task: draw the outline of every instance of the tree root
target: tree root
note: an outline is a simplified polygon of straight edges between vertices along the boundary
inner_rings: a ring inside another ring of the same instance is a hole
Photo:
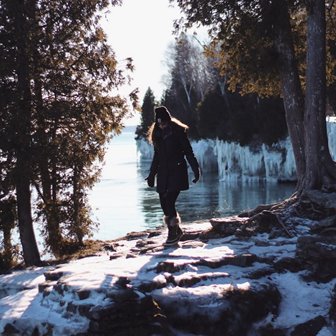
[[[280,225],[284,230],[289,237],[292,238],[293,236],[288,230],[285,225],[284,223],[278,214],[274,215],[276,216],[277,220]]]
[[[238,217],[247,217],[251,218],[259,214],[264,211],[269,211],[273,212],[281,210],[293,204],[297,201],[297,196],[298,195],[294,194],[287,199],[286,199],[280,202],[269,204],[263,204],[256,207],[255,209],[243,212],[239,214],[238,213]]]
[[[240,213],[237,217],[243,217],[247,218],[247,227],[251,227],[260,232],[271,232],[276,233],[276,227],[281,227],[288,237],[293,237],[293,233],[291,231],[296,229],[293,226],[297,217],[317,221],[316,227],[312,227],[312,230],[318,232],[332,232],[336,231],[336,224],[335,220],[336,216],[336,193],[328,192],[324,192],[316,190],[309,190],[301,193],[296,193],[286,200],[276,203],[265,205],[260,205],[252,210]],[[286,218],[290,219],[288,223],[286,223]]]

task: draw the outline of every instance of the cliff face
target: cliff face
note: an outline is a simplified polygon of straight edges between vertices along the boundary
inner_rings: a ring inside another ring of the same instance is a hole
[[[21,271],[1,276],[0,280],[3,296],[0,302],[0,329],[3,335],[172,335],[281,336],[331,336],[336,334],[335,324],[336,298],[335,290],[336,278],[336,239],[334,235],[336,209],[329,195],[323,212],[309,218],[300,215],[300,209],[290,209],[281,215],[281,220],[271,212],[264,211],[263,216],[251,221],[244,217],[214,218],[207,222],[197,222],[182,226],[184,235],[178,245],[171,247],[163,247],[166,236],[166,228],[130,233],[125,237],[112,241],[98,241],[95,255],[59,265]]]
[[[296,180],[296,170],[292,146],[289,137],[270,146],[263,144],[254,147],[248,146],[242,146],[237,143],[218,140],[207,140],[193,141],[192,146],[199,162],[203,172],[209,171],[218,173],[218,180],[225,181],[240,180],[244,181],[260,179],[272,182],[284,182]],[[327,118],[327,129],[330,151],[335,161],[336,158],[336,118]],[[146,159],[150,159],[153,153],[152,146],[143,140],[137,140],[137,148],[141,158]]]

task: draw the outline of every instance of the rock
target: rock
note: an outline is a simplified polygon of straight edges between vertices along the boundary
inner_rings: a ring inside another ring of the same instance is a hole
[[[336,285],[335,285],[332,292],[330,306],[329,312],[329,316],[331,320],[336,321]]]
[[[89,297],[91,293],[91,291],[89,290],[79,290],[78,292],[77,290],[77,295],[79,299],[80,300],[84,300],[88,298],[89,298]]]
[[[146,238],[148,237],[148,233],[145,231],[141,231],[143,232],[131,232],[126,235],[126,239],[129,240],[135,240],[141,238]]]
[[[210,222],[213,228],[216,232],[219,232],[225,236],[227,236],[235,234],[236,230],[239,229],[242,225],[246,224],[246,219],[238,217],[239,216],[230,216],[232,217],[218,218],[214,218],[210,219]]]
[[[56,281],[48,281],[50,280],[46,281],[38,285],[38,289],[39,293],[44,293],[48,287],[49,288],[50,288],[56,284]]]
[[[191,275],[192,274],[178,276],[174,277],[172,282],[176,285],[180,287],[190,287],[194,285],[199,282],[208,280],[213,281],[217,279],[223,278],[227,278],[229,275],[228,273],[220,272],[214,272],[210,273],[207,273],[199,275],[195,274]]]
[[[256,260],[256,255],[248,253],[247,253],[235,256],[226,256],[220,259],[215,260],[213,259],[200,259],[200,261],[194,264],[205,266],[207,266],[211,268],[218,268],[224,265],[233,265],[243,267],[248,267],[252,265]]]
[[[146,282],[142,282],[138,287],[138,291],[139,290],[144,293],[149,293],[156,289],[158,289],[166,287],[167,283],[167,281],[150,281]],[[171,281],[169,282],[173,282],[173,277],[171,277]]]
[[[319,221],[313,225],[311,227],[311,232],[317,234],[327,234],[329,235],[331,233],[335,235],[336,235],[336,216],[331,216]]]
[[[78,314],[87,318],[91,317],[90,316],[90,313],[91,309],[95,306],[92,304],[79,304],[77,310]]]
[[[317,336],[317,335],[322,328],[326,325],[326,321],[324,317],[322,316],[318,316],[314,318],[301,324],[296,326],[292,332],[291,331],[290,336]]]
[[[173,262],[169,261],[162,261],[161,263],[160,261],[156,267],[156,272],[159,273],[163,272],[174,273],[178,272],[182,270],[187,266],[183,264],[177,264]]]
[[[146,231],[148,232],[148,238],[156,237],[161,235],[162,234],[162,230],[158,230],[152,229],[154,230],[150,230]]]
[[[105,306],[92,308],[91,317],[91,321],[87,333],[83,334],[87,336],[96,335],[106,335],[121,336],[132,335],[143,336],[152,335],[173,336],[168,325],[167,320],[162,311],[158,305],[150,295],[140,299],[139,297],[130,294],[130,298],[119,302],[118,305],[112,304]]]
[[[272,283],[264,283],[253,286],[248,290],[235,290],[229,293],[228,297],[232,306],[233,312],[235,309],[242,314],[245,314],[244,321],[249,322],[255,322],[261,319],[269,314],[277,315],[279,311],[279,307],[281,300],[281,295],[276,286]]]
[[[308,260],[320,260],[326,258],[336,259],[336,237],[314,236],[300,236],[297,241],[297,246],[296,255],[301,259]]]
[[[248,274],[247,277],[251,279],[260,279],[260,278],[268,276],[274,273],[275,271],[273,267],[267,267],[269,266],[258,269]]]
[[[206,244],[205,243],[198,240],[189,240],[185,241],[181,241],[180,243],[180,247],[183,248],[189,248],[187,249],[191,248],[202,247]]]
[[[261,336],[285,336],[287,335],[287,331],[283,329],[277,328],[276,328],[270,324],[268,324],[268,325],[260,327],[257,331],[256,335]]]
[[[1,334],[4,336],[13,336],[20,335],[20,330],[19,330],[14,326],[12,325],[14,324],[6,324],[4,328],[4,332]]]
[[[302,264],[299,260],[295,258],[286,257],[280,259],[274,263],[274,269],[278,272],[284,272],[289,271],[295,273],[300,271],[303,269]]]
[[[113,244],[104,244],[103,247],[104,250],[107,251],[112,252],[116,252],[116,249]]]
[[[297,213],[302,215],[303,217],[318,220],[324,219],[328,217],[336,215],[336,193],[327,193],[316,190],[306,190],[301,196],[299,201],[295,207]]]
[[[328,209],[336,213],[336,193],[324,192],[323,192],[316,190],[307,190],[302,194],[301,199],[301,201],[305,202],[309,202],[313,205],[318,206],[317,205],[325,209]]]
[[[127,253],[126,256],[127,260],[129,258],[136,258],[137,256],[137,254],[133,253]]]
[[[203,240],[203,239],[207,239],[207,232],[192,232],[184,231],[184,233],[180,241],[180,242],[187,241],[196,241],[200,239]]]
[[[111,260],[120,258],[124,256],[124,253],[120,252],[116,252],[112,254],[109,256],[110,261]]]
[[[247,290],[237,288],[232,286],[225,291],[222,297],[213,298],[210,305],[205,305],[201,297],[189,298],[180,297],[176,303],[172,297],[171,302],[165,298],[161,302],[159,297],[155,298],[167,318],[168,322],[172,325],[179,331],[198,335],[221,336],[246,336],[252,324],[264,318],[269,314],[277,314],[281,298],[280,294],[275,285],[269,283],[267,284],[253,286]]]
[[[47,281],[56,281],[58,280],[64,275],[63,272],[55,271],[48,271],[50,272],[46,272],[45,271],[44,276]]]
[[[130,281],[127,277],[121,276],[123,277],[120,277],[116,280],[115,285],[118,288],[125,289],[129,287],[127,286],[130,282]]]
[[[336,258],[336,237],[316,236],[303,236],[298,238],[297,243],[296,255],[299,260],[302,264],[302,266],[308,268],[310,275],[314,280],[324,282],[328,282],[336,276],[336,270],[335,266]]]

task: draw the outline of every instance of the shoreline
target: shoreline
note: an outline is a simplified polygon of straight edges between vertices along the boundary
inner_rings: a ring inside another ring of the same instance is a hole
[[[294,226],[287,224],[287,231],[296,234],[291,237],[280,227],[274,224],[270,217],[260,225],[248,223],[244,217],[231,216],[199,222],[195,225],[181,224],[185,234],[176,246],[164,247],[166,231],[164,227],[133,232],[114,240],[92,241],[92,250],[86,250],[86,255],[77,255],[74,259],[55,265],[18,271],[0,277],[1,288],[9,293],[0,300],[0,331],[4,335],[9,331],[19,334],[30,332],[36,335],[50,335],[54,336],[75,335],[87,336],[100,335],[135,335],[139,336],[160,335],[212,335],[243,336],[249,333],[260,336],[273,335],[283,335],[287,336],[313,334],[311,330],[319,330],[313,335],[324,336],[333,336],[333,323],[329,316],[335,298],[332,293],[336,283],[336,279],[332,272],[314,273],[309,265],[313,262],[320,265],[324,263],[323,248],[327,250],[333,246],[330,240],[321,241],[319,237],[311,235],[312,221],[305,220]],[[319,259],[316,255],[316,246],[321,248]],[[309,254],[310,250],[315,253],[315,257]]]

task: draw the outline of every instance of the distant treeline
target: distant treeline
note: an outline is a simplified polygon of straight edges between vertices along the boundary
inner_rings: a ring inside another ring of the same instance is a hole
[[[168,67],[169,71],[166,81],[167,88],[160,99],[155,98],[153,92],[149,87],[144,97],[141,113],[141,122],[136,131],[137,137],[145,139],[149,126],[154,122],[153,107],[161,104],[167,106],[172,114],[190,127],[189,135],[194,139],[207,138],[216,138],[227,141],[233,141],[243,145],[257,145],[261,143],[272,144],[288,135],[283,99],[278,96],[265,95],[259,96],[254,93],[241,93],[238,86],[235,92],[230,91],[226,76],[221,74],[217,69],[214,59],[206,53],[206,47],[201,47],[193,38],[186,35],[181,35],[180,39],[170,47],[168,56],[169,62]],[[336,103],[331,91],[329,97],[330,108],[335,107]]]
[[[257,145],[262,143],[271,144],[287,136],[287,129],[283,104],[281,98],[260,98],[253,94],[246,95],[242,96],[238,94],[228,92],[223,95],[218,88],[206,94],[203,101],[198,104],[193,111],[184,110],[182,105],[175,104],[168,100],[162,100],[160,104],[166,105],[174,116],[187,124],[190,128],[189,135],[194,139],[208,138],[211,139],[217,138],[221,140],[237,142],[242,145]],[[153,121],[153,107],[155,103],[151,89],[149,89],[145,95],[142,113],[142,122],[137,128],[136,133],[139,138],[145,138],[149,127]]]

